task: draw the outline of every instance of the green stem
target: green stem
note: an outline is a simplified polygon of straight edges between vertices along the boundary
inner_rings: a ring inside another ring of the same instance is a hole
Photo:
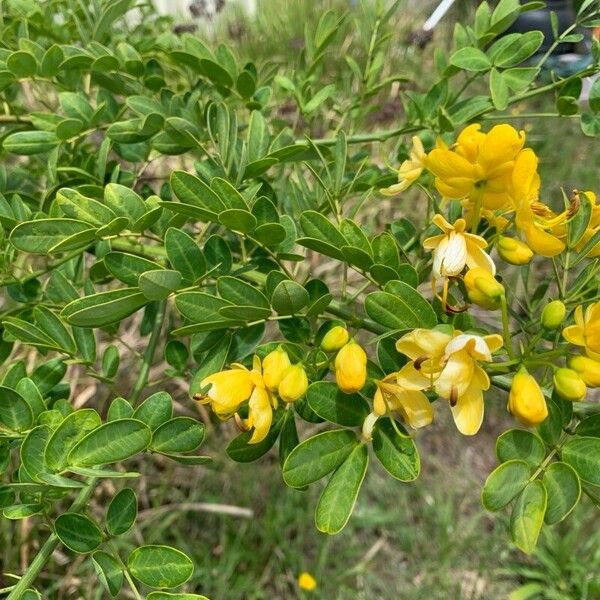
[[[54,551],[60,543],[58,536],[53,532],[40,549],[34,558],[24,574],[5,600],[20,600],[25,592],[34,582],[42,569],[49,560]],[[90,499],[95,488],[96,479],[90,479],[87,486],[81,490],[70,508],[70,512],[78,512],[82,510]]]
[[[511,360],[515,358],[511,338],[509,324],[508,307],[505,293],[501,295],[501,306],[502,320],[503,332],[504,344],[508,355]]]
[[[129,401],[132,406],[136,405],[148,381],[150,370],[154,357],[155,352],[160,336],[166,311],[166,300],[159,302],[157,313],[155,317],[154,324],[146,350],[143,357],[143,362],[136,381],[130,395]]]
[[[13,115],[0,115],[0,124],[31,124],[32,122],[30,118],[25,116]]]

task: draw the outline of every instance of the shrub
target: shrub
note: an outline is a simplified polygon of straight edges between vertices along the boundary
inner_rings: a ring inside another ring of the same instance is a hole
[[[499,466],[485,482],[481,500],[493,512],[512,503],[511,536],[518,548],[531,553],[543,525],[561,522],[579,502],[582,491],[598,502],[600,435],[599,405],[583,400],[600,382],[598,275],[600,208],[592,191],[574,191],[557,210],[540,201],[536,157],[522,133],[505,124],[481,128],[479,120],[503,117],[505,109],[533,97],[555,96],[557,115],[577,116],[586,136],[600,132],[600,84],[593,85],[588,109],[580,116],[577,103],[582,78],[598,71],[599,49],[595,43],[591,63],[580,72],[542,84],[537,79],[550,54],[535,55],[544,38],[539,32],[503,34],[519,14],[538,5],[501,0],[495,8],[481,2],[473,26],[456,25],[452,52],[436,51],[430,75],[411,79],[390,58],[399,47],[392,20],[398,4],[380,4],[362,19],[327,10],[307,32],[293,72],[272,64],[242,64],[228,45],[210,46],[192,33],[174,34],[170,22],[141,5],[138,25],[122,21],[135,2],[7,2],[1,25],[0,72],[0,132],[5,162],[0,171],[0,209],[3,289],[0,406],[0,502],[5,520],[34,518],[51,529],[28,568],[4,589],[10,600],[40,597],[35,581],[59,544],[91,557],[100,582],[113,597],[126,584],[137,598],[191,600],[199,595],[159,591],[182,586],[194,571],[192,561],[177,549],[162,545],[137,545],[125,558],[110,541],[128,532],[137,517],[137,494],[128,486],[115,493],[101,517],[86,510],[100,480],[136,479],[120,463],[141,454],[198,466],[211,459],[196,452],[206,434],[195,407],[205,403],[220,420],[234,419],[242,432],[229,443],[226,454],[239,463],[257,460],[277,444],[285,483],[297,489],[329,477],[316,509],[316,527],[333,535],[349,520],[372,454],[393,477],[405,483],[419,476],[420,460],[413,430],[432,424],[434,412],[450,409],[460,433],[473,436],[480,429],[489,386],[509,391],[508,409],[527,429],[509,429],[497,439]],[[400,84],[402,104],[393,127],[373,131],[370,120],[391,88]],[[402,194],[417,188],[414,210],[396,196],[392,218],[382,228],[376,214],[383,195]],[[190,385],[184,413],[174,412],[171,381],[180,377]],[[593,0],[580,8],[577,27],[599,25]],[[379,145],[389,140],[399,172],[380,167]],[[141,354],[122,335],[133,328],[145,342]],[[355,50],[342,58],[340,37],[354,35]],[[321,432],[306,438],[304,423],[325,423]],[[580,35],[570,30],[556,36],[552,46]],[[84,406],[93,385],[93,408]]]

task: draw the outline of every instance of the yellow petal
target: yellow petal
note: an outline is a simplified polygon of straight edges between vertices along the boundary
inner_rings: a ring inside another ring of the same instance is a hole
[[[231,369],[210,375],[201,381],[200,386],[204,387],[211,384],[211,388],[207,391],[207,396],[211,402],[213,410],[220,416],[230,415],[238,410],[239,406],[249,398],[252,392],[253,384],[250,372],[244,369]]]
[[[463,395],[459,396],[455,405],[451,407],[452,414],[457,428],[463,435],[475,435],[479,430],[483,421],[484,411],[484,404],[482,390],[475,381],[465,392]]]
[[[272,410],[270,398],[270,394],[267,389],[255,388],[249,400],[249,416],[247,421],[247,425],[254,428],[253,434],[248,442],[250,444],[254,444],[264,440],[268,433],[272,422]]]
[[[576,325],[572,325],[567,327],[563,329],[562,335],[569,343],[580,346],[585,346],[585,340],[583,330],[580,326]]]

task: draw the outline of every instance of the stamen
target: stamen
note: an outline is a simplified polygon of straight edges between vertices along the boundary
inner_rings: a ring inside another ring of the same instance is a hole
[[[449,400],[452,407],[456,406],[458,398],[458,392],[457,388],[453,386],[451,390],[450,396]]]

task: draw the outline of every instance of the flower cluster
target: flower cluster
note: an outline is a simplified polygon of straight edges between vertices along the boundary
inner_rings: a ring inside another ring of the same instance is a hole
[[[254,355],[252,369],[247,369],[243,364],[233,364],[231,368],[211,375],[200,381],[201,388],[207,391],[196,394],[196,399],[203,403],[209,403],[214,413],[221,419],[228,419],[235,415],[241,427],[248,430],[254,428],[249,443],[258,443],[266,438],[272,423],[273,411],[278,405],[278,398],[287,403],[295,402],[304,395],[308,386],[308,377],[302,364],[292,364],[285,349],[279,347],[266,355],[262,363],[258,356]],[[249,415],[243,421],[238,415],[238,410],[247,402]]]
[[[487,133],[482,132],[479,123],[467,127],[460,133],[452,146],[448,146],[440,139],[434,149],[426,153],[419,138],[414,137],[411,157],[399,167],[399,183],[381,191],[387,196],[403,192],[427,170],[434,178],[434,186],[444,199],[461,201],[465,214],[465,220],[454,224],[454,228],[462,232],[467,224],[474,233],[483,217],[500,235],[513,229],[515,237],[499,236],[497,240],[500,257],[514,264],[527,264],[535,254],[547,257],[557,256],[565,249],[566,224],[580,202],[589,202],[592,206],[592,218],[580,243],[580,249],[600,228],[600,207],[593,192],[574,193],[568,206],[558,214],[540,200],[540,178],[538,172],[538,159],[533,150],[525,147],[525,133],[505,124],[495,126]],[[600,242],[589,251],[590,256],[600,256]],[[445,233],[449,233],[450,224],[434,221]],[[471,246],[482,243],[471,238]],[[470,253],[470,259],[476,258],[478,252]]]

